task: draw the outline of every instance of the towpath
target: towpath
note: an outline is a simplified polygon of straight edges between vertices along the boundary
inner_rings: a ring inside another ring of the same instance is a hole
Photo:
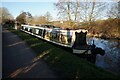
[[[35,52],[27,46],[27,44],[21,39],[16,35],[5,29],[3,29],[2,34],[2,77],[5,78],[57,78],[57,76],[55,74],[43,60],[33,61],[35,60],[37,56]]]

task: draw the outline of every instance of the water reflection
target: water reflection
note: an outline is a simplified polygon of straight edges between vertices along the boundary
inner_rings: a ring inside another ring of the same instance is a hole
[[[94,39],[94,42],[96,46],[96,47],[100,47],[105,50],[105,53],[107,53],[103,56],[102,56],[98,54],[96,57],[96,64],[98,67],[102,67],[102,68],[112,72],[120,75],[120,40],[108,40],[93,38],[88,38],[90,39],[86,39],[88,40],[88,44],[92,44],[92,43]]]

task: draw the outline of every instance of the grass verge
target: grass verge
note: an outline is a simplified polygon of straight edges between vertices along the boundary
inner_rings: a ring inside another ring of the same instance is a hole
[[[54,46],[44,41],[34,37],[30,35],[20,31],[16,30],[11,30],[10,28],[10,31],[16,34],[28,44],[37,54],[38,55],[36,59],[38,59],[42,58],[50,67],[50,68],[56,72],[57,72],[57,75],[62,78],[69,78],[77,80],[82,79],[89,79],[87,78],[98,79],[96,80],[101,79],[99,80],[104,79],[113,79],[117,80],[118,78],[117,76],[100,68],[96,67],[95,65],[84,60],[79,58],[76,56],[64,50]]]

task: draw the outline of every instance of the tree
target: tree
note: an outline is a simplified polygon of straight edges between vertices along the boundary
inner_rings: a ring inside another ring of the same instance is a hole
[[[108,18],[119,18],[120,17],[119,12],[119,4],[120,2],[113,2],[115,3],[110,3],[111,7],[108,9],[107,14]]]
[[[78,0],[76,0],[75,10],[75,14],[73,15],[75,15],[74,20],[76,24],[77,21],[78,9],[79,5]],[[74,26],[74,25],[73,24],[73,26]]]
[[[27,24],[31,24],[33,19],[33,18],[30,12],[26,12],[26,22]]]
[[[38,17],[39,16],[33,16],[32,21],[31,23],[34,24],[39,24]]]
[[[46,24],[47,22],[47,20],[45,16],[40,16],[39,19],[38,19],[40,24]]]
[[[88,2],[88,0],[84,0],[87,2],[80,2],[79,5],[79,16],[78,16],[80,21],[87,22],[90,24],[87,26],[90,26],[91,24],[92,23],[98,19],[102,18],[103,17],[102,13],[103,13],[105,9],[107,9],[106,5],[107,7],[107,3],[105,2],[97,2],[96,0],[92,0],[92,2]]]
[[[26,24],[26,12],[22,12],[19,16],[16,17],[16,21],[20,24]]]
[[[118,35],[118,33],[120,38],[120,13],[119,9],[120,5],[120,1],[118,2],[114,2],[110,4],[112,6],[108,9],[107,14],[109,20],[110,18],[112,21],[110,23],[110,20],[109,21],[109,26],[111,27],[115,27],[111,30],[113,30],[117,32],[114,34]],[[110,24],[113,23],[115,24]]]
[[[118,17],[120,20],[120,0],[118,3]]]
[[[100,19],[100,14],[105,8],[104,9],[105,5],[106,7],[105,2],[96,2],[96,0],[93,0],[93,2],[88,2],[88,0],[83,0],[87,2],[79,2],[79,0],[75,0],[75,2],[73,2],[69,0],[64,0],[66,1],[60,0],[56,3],[55,2],[55,7],[56,7],[58,11],[58,15],[63,16],[61,17],[65,20],[66,18],[68,22],[68,26],[73,27],[75,27],[73,26],[77,23],[76,22],[84,21],[83,22],[89,23],[90,26],[92,22],[93,23],[97,18],[98,20],[98,16]]]
[[[119,29],[118,27],[119,35],[120,38],[120,0],[118,3],[118,14],[119,22],[118,20]]]
[[[63,2],[63,0],[59,0],[58,2],[54,4],[55,6],[58,10],[58,15],[62,16],[59,18],[62,18],[67,19],[68,23],[68,26],[72,27],[71,26],[71,8],[70,10],[71,6],[70,8],[71,3],[70,0],[66,0],[66,2]]]
[[[44,15],[46,18],[48,24],[52,19],[52,18],[51,14],[47,11],[45,15]]]
[[[0,24],[4,24],[5,22],[9,20],[13,20],[14,19],[12,15],[10,13],[7,8],[3,7],[0,7],[0,19],[1,17],[0,21],[1,19]]]
[[[92,19],[95,7],[96,1],[97,0],[93,0],[95,1],[92,3],[91,13],[90,11],[89,19],[90,25],[92,20]]]
[[[47,18],[44,16],[34,16],[32,19],[32,24],[47,24],[48,22]]]
[[[21,14],[16,17],[16,21],[21,24],[27,24],[32,22],[32,15],[28,12],[21,12]]]
[[[56,3],[55,2],[55,7],[56,7],[58,11],[58,15],[60,15],[60,19],[61,18],[65,20],[67,20],[68,26],[72,28],[74,28],[75,24],[76,24],[79,11],[78,12],[79,8],[78,10],[79,6],[79,4],[78,0],[75,0],[75,2],[73,2],[69,0],[64,0],[66,1],[60,0]]]

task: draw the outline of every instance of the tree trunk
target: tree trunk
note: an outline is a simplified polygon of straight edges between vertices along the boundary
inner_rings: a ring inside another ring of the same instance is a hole
[[[71,22],[70,11],[70,0],[68,0],[67,6],[68,10],[68,22],[70,28],[71,26]]]
[[[89,19],[89,25],[91,25],[91,23],[92,19],[95,6],[95,4],[96,0],[94,0],[92,7],[92,8]]]
[[[76,5],[75,10],[76,8],[75,13],[74,22],[75,22],[73,26],[72,25],[72,29],[75,25],[77,21],[77,17],[78,11],[78,0],[76,0]]]

